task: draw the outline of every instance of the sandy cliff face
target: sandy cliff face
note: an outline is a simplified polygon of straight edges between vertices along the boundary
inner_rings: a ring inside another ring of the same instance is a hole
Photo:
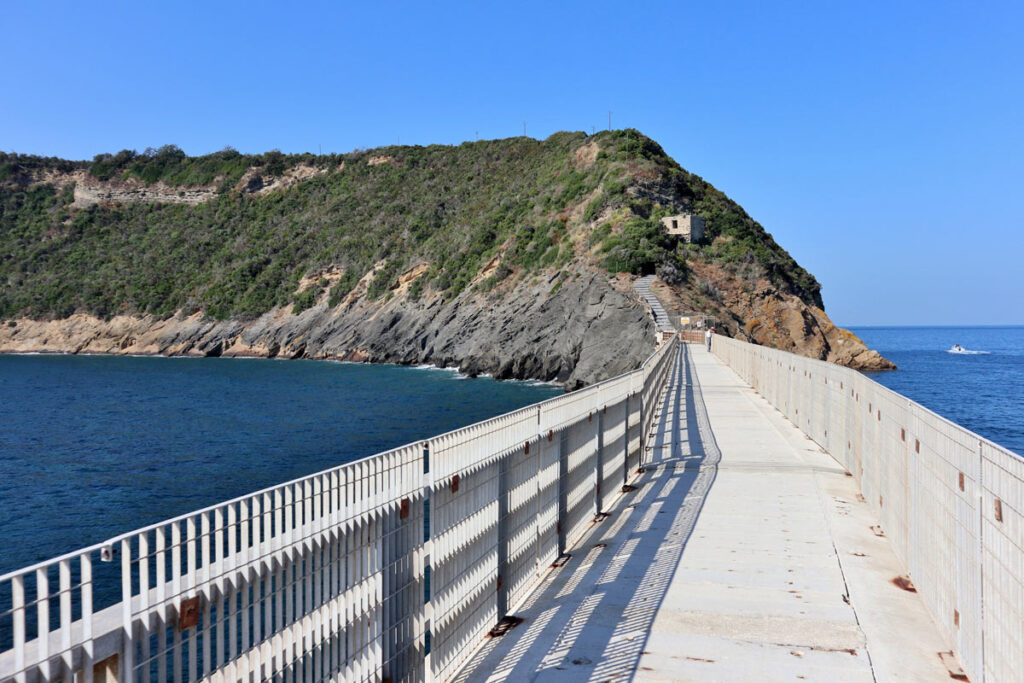
[[[489,373],[499,379],[534,378],[560,382],[570,389],[633,369],[654,349],[654,326],[636,298],[595,271],[575,270],[553,294],[549,294],[558,276],[519,282],[512,291],[496,294],[466,293],[447,303],[438,297],[414,302],[402,293],[385,302],[366,300],[358,290],[332,310],[323,296],[314,307],[293,316],[290,307],[274,310],[252,321],[213,321],[200,314],[167,318],[120,316],[105,320],[83,314],[52,322],[21,319],[0,327],[0,352],[44,352],[161,355],[282,357],[454,366],[469,374]]]
[[[69,172],[43,171],[30,178],[30,184],[51,184],[59,188],[68,185],[73,185],[73,208],[83,208],[96,204],[130,204],[134,203],[199,204],[215,199],[218,195],[219,178],[213,184],[187,187],[170,186],[163,182],[148,184],[135,178],[99,180],[84,169]],[[309,178],[326,173],[327,169],[300,164],[287,170],[279,176],[268,176],[259,168],[249,168],[232,189],[248,194],[264,195],[277,190],[289,187]]]

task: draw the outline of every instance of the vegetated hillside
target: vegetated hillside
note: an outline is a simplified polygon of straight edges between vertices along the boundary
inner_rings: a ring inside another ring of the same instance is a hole
[[[175,147],[99,156],[90,163],[0,153],[0,318],[0,350],[300,356],[458,365],[469,372],[560,380],[572,387],[636,365],[653,346],[653,329],[622,273],[658,272],[676,293],[723,291],[719,281],[741,279],[759,296],[766,292],[821,312],[820,285],[733,202],[667,157],[656,143],[633,130],[597,133],[558,133],[543,141],[517,137],[452,146],[390,147],[341,155],[244,155],[230,149],[203,157],[188,157]],[[664,234],[659,218],[688,209],[706,217],[710,242],[685,246]],[[707,305],[735,312],[734,332],[761,341],[757,331],[772,326],[763,320],[751,329],[741,307],[722,297],[707,297]],[[804,337],[818,333],[812,328],[786,331]]]

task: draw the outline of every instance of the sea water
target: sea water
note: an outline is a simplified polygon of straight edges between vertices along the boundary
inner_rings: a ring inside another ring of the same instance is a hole
[[[560,388],[542,383],[498,382],[488,378],[466,378],[452,371],[300,360],[153,358],[82,356],[0,356],[0,573],[91,545],[130,530],[501,414],[562,393]]]
[[[858,327],[850,329],[873,348],[898,365],[898,370],[868,374],[872,379],[923,405],[938,414],[1018,454],[1024,454],[1024,327]],[[957,344],[964,348],[966,353],[949,352]]]

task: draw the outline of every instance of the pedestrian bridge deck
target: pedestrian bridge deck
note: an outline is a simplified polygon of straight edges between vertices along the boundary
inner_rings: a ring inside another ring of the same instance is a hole
[[[595,524],[571,550],[568,563],[552,570],[514,613],[525,621],[502,637],[489,638],[461,671],[458,680],[671,680],[796,681],[949,680],[949,673],[937,653],[949,650],[917,595],[892,583],[902,570],[886,539],[870,529],[876,522],[853,481],[837,463],[700,345],[679,349],[644,470],[633,482],[637,490],[621,495],[605,520]]]

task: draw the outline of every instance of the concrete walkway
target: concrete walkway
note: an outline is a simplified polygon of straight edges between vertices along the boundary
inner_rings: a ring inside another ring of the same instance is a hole
[[[698,681],[935,681],[951,679],[937,653],[948,650],[917,596],[891,583],[902,572],[885,539],[870,531],[875,522],[843,469],[702,347],[693,345],[680,352],[665,399],[645,471],[633,482],[638,490],[621,496],[608,519],[594,525],[574,547],[567,565],[552,570],[525,603],[512,610],[525,621],[503,637],[488,639],[458,677],[465,681],[579,680]]]

